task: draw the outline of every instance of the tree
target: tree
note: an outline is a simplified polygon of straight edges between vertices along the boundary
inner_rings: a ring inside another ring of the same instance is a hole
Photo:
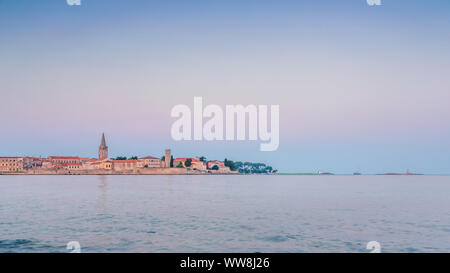
[[[259,163],[247,162],[249,161],[244,162],[238,161],[234,162],[225,158],[224,161],[224,166],[229,167],[231,171],[236,171],[236,169],[239,173],[252,174],[260,174],[275,173],[278,171],[272,168],[274,167],[264,164],[266,163]]]
[[[198,159],[202,162],[206,162],[206,157],[202,156]]]
[[[127,157],[123,156],[118,156],[120,157],[116,157],[115,160],[127,160]]]
[[[185,167],[190,167],[192,164],[192,160],[193,159],[189,158],[187,160],[186,158],[185,164],[184,162]]]
[[[224,164],[225,166],[230,168],[230,170],[234,171],[236,169],[235,166],[234,162],[225,158],[224,160]]]
[[[139,158],[137,156],[134,156],[130,157],[130,160],[136,160]]]
[[[177,168],[183,168],[183,165],[180,161],[176,167]]]
[[[173,161],[173,159],[174,161],[173,156],[171,156],[170,165],[170,167],[174,167]]]
[[[215,170],[219,170],[219,169],[218,165],[215,165],[210,169]]]

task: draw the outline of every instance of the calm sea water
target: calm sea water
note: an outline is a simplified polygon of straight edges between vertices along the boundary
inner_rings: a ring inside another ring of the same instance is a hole
[[[367,242],[374,240],[380,243],[382,252],[450,252],[450,177],[442,176],[0,176],[0,252],[68,252],[65,245],[70,241],[79,241],[82,252],[369,252],[365,249]]]

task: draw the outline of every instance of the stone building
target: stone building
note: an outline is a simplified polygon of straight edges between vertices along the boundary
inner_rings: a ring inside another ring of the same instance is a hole
[[[217,170],[213,170],[216,171],[218,173],[228,173],[230,172],[230,168],[226,166],[225,166],[224,162],[216,160],[212,160],[207,163],[208,170],[212,170],[214,166],[217,166]]]
[[[43,158],[29,157],[24,157],[23,160],[23,168],[26,169],[34,169],[42,167]]]
[[[111,160],[105,160],[101,162],[101,168],[107,170],[112,170],[113,168],[113,161]]]
[[[206,170],[206,164],[203,162],[198,158],[176,158],[175,160],[174,158],[173,166],[175,167],[179,166],[179,165],[183,167],[183,168],[188,168],[200,170]],[[188,167],[185,165],[187,159],[191,159],[191,165]]]
[[[71,163],[75,164],[76,163],[81,163],[81,158],[76,156],[50,156],[46,159],[50,162],[54,164],[60,163],[62,164],[67,163]]]
[[[82,164],[80,163],[55,163],[57,164],[53,164],[53,169],[59,169],[74,170],[78,170],[82,169]]]
[[[0,172],[21,172],[23,169],[23,158],[21,157],[0,157]]]
[[[112,160],[113,163],[112,166],[113,169],[118,171],[127,170],[134,170],[138,168],[143,168],[144,166],[143,162],[144,161],[132,159],[134,160]]]
[[[162,164],[161,160],[158,158],[150,156],[148,156],[146,157],[138,159],[143,162],[144,169],[145,168],[160,168]]]

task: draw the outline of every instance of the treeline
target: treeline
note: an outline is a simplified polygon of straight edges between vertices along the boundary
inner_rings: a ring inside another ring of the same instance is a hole
[[[225,158],[224,163],[225,166],[230,168],[231,171],[237,171],[244,174],[260,174],[275,173],[278,171],[270,166],[263,163],[243,162],[239,161],[235,161],[229,160]],[[120,156],[112,159],[117,160],[125,160],[130,159],[128,160],[138,159],[137,155],[129,158],[125,156]],[[180,162],[177,167],[173,165],[173,156],[171,156],[170,164],[172,168],[173,167],[183,168],[184,167]],[[187,159],[185,163],[185,167],[191,167],[192,163],[191,159]],[[200,156],[200,161],[207,163],[206,157]],[[218,169],[218,166],[213,166],[212,169]],[[165,160],[165,156],[162,156],[161,159],[163,161]]]
[[[270,166],[263,163],[258,163],[246,162],[236,161],[236,162],[226,159],[224,161],[224,165],[230,168],[230,170],[234,171],[238,171],[239,173],[250,174],[258,174],[271,173],[275,173],[278,171]]]
[[[125,156],[119,156],[115,158],[111,158],[114,160],[137,160],[138,158],[137,156],[133,156],[129,158],[128,158]]]

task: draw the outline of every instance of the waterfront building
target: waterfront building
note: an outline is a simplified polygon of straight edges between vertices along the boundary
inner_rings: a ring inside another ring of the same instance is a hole
[[[42,162],[44,161],[40,158],[32,157],[24,157],[23,160],[23,168],[26,169],[34,169],[42,167]]]
[[[62,163],[60,164],[67,163],[74,163],[72,164],[78,163],[76,164],[81,163],[81,158],[76,156],[50,156],[46,159],[48,159],[48,161],[54,164],[55,164]]]
[[[224,162],[216,160],[212,160],[207,163],[207,165],[208,169],[212,171],[212,172],[223,173],[229,173],[231,172],[229,167],[225,166]],[[215,166],[217,166],[217,170],[211,170]]]
[[[89,171],[90,170],[98,170],[102,168],[102,162],[97,160],[95,161],[91,161],[83,162],[82,165],[82,169],[85,170]]]
[[[82,169],[82,164],[80,163],[53,163],[49,161],[44,161],[42,165],[42,168],[45,169],[55,169],[53,170],[59,169],[74,170],[78,170]]]
[[[200,170],[206,170],[206,164],[203,162],[198,158],[178,158],[174,159],[174,167],[177,167],[181,162],[181,164],[185,169],[186,167],[185,163],[187,159],[191,159],[191,166],[187,167],[188,168]]]
[[[86,170],[100,170],[98,169],[112,170],[113,168],[113,161],[109,159],[102,160],[94,159],[89,159],[87,160],[82,160],[82,165],[81,169]]]
[[[216,160],[212,160],[207,163],[207,165],[208,169],[212,169],[214,167],[212,166],[217,166],[219,169],[227,167],[224,164],[224,162]]]
[[[45,160],[44,160],[42,164],[42,168],[49,169],[58,169],[77,170],[82,169],[82,162],[80,157],[74,156],[50,156]]]
[[[0,171],[3,172],[19,172],[23,170],[23,158],[21,157],[0,157]]]
[[[133,170],[138,168],[142,168],[144,167],[143,162],[144,161],[132,159],[134,160],[112,160],[113,164],[112,165],[113,169],[118,171],[125,170]]]
[[[146,157],[138,159],[143,162],[144,169],[145,168],[157,168],[161,167],[162,163],[160,159],[152,156],[148,156]]]
[[[104,160],[106,161],[102,161],[101,164],[101,168],[107,170],[112,170],[113,168],[113,164],[112,160]]]
[[[78,170],[82,169],[82,164],[80,163],[54,163],[56,164],[52,164],[52,168],[55,169],[59,169],[74,170]]]
[[[165,149],[165,160],[152,156],[148,156],[137,159],[123,160],[112,160],[108,158],[108,148],[103,132],[98,151],[98,158],[94,158],[73,156],[48,156],[47,158],[27,157],[0,157],[0,172],[16,172],[29,171],[29,173],[38,173],[36,169],[39,169],[40,173],[55,173],[62,174],[66,172],[52,172],[55,170],[62,170],[75,171],[84,171],[78,173],[90,173],[85,171],[105,170],[124,171],[129,171],[138,170],[144,168],[171,168],[171,149]],[[191,169],[205,170],[206,166],[198,159],[192,159]]]

